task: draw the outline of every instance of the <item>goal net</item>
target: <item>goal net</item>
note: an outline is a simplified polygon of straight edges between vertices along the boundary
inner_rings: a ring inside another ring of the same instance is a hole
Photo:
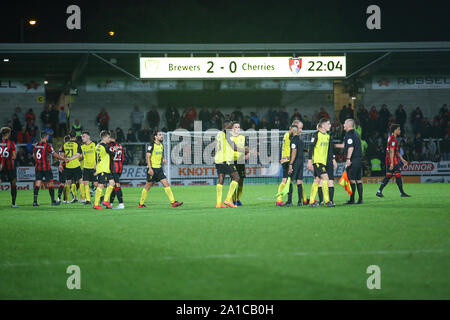
[[[214,160],[215,153],[217,148],[215,140],[219,130],[211,130],[205,131],[191,131],[181,130],[165,133],[164,142],[165,157],[167,161],[164,172],[172,185],[215,185],[217,181],[217,175]],[[241,130],[240,134],[245,137],[249,150],[254,150],[245,161],[246,179],[245,184],[279,184],[282,178],[282,166],[280,162],[282,149],[283,137],[287,131],[275,130]],[[309,184],[313,179],[313,174],[305,167],[311,142],[311,135],[316,130],[306,130],[301,133],[305,148],[304,182]]]

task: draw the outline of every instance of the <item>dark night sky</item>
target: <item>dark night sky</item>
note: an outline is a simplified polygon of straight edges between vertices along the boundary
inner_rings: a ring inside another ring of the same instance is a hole
[[[25,27],[25,42],[111,42],[150,43],[286,43],[331,42],[436,41],[450,41],[450,24],[448,18],[450,11],[450,2],[433,0],[425,1],[368,1],[364,0],[344,1],[311,1],[296,0],[263,1],[245,0],[235,1],[215,0],[195,0],[111,1],[13,1],[5,0],[0,5],[0,42],[20,42],[20,17],[38,19],[39,25],[32,29]],[[66,27],[66,7],[71,4],[77,4],[81,7],[82,23],[82,31],[68,31]],[[366,7],[371,4],[378,4],[381,9],[381,30],[367,30],[366,25]],[[112,39],[106,34],[111,29],[117,33]]]

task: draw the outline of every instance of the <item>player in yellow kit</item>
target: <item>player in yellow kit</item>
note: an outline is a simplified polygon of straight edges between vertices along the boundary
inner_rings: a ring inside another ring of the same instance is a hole
[[[329,154],[328,154],[331,149],[332,140],[328,132],[331,127],[330,119],[325,118],[320,119],[317,127],[318,131],[313,136],[311,140],[311,147],[310,149],[307,167],[310,171],[313,171],[315,178],[311,190],[310,202],[309,207],[318,207],[319,203],[314,199],[318,191],[319,183],[321,183],[322,187],[324,201],[326,207],[335,207],[335,205],[329,198],[328,182],[329,178],[327,172],[327,165]]]
[[[177,207],[182,205],[184,203],[175,200],[168,181],[163,171],[162,164],[166,164],[166,161],[163,156],[164,152],[163,143],[163,135],[161,131],[151,134],[151,143],[147,149],[146,157],[147,167],[148,167],[147,178],[146,184],[142,191],[141,198],[138,207],[141,208],[146,208],[145,203],[149,189],[153,186],[154,183],[160,182],[163,184],[164,190],[166,194],[170,201],[172,207]]]
[[[84,165],[82,183],[79,188],[84,191],[86,199],[85,205],[91,204],[90,193],[90,187],[89,185],[91,181],[96,188],[97,186],[97,178],[95,174],[96,164],[96,144],[91,139],[90,135],[88,131],[83,131],[81,136],[83,144],[81,145],[82,155],[82,160]]]
[[[216,144],[215,165],[218,176],[218,179],[216,187],[216,208],[225,208],[227,207],[236,208],[237,206],[233,204],[232,199],[233,194],[239,184],[240,179],[235,166],[233,163],[233,157],[234,151],[236,151],[244,153],[246,149],[237,147],[231,135],[231,131],[233,124],[230,120],[225,120],[223,124],[223,130],[218,133],[216,137]],[[222,205],[222,193],[225,175],[230,175],[231,181],[229,190],[226,199]]]
[[[62,151],[67,159],[70,161],[66,163],[65,169],[66,181],[66,185],[71,187],[72,195],[73,199],[72,199],[71,203],[78,201],[77,196],[77,189],[76,184],[78,181],[81,185],[81,180],[82,174],[80,165],[81,149],[80,145],[76,142],[76,135],[75,131],[71,131],[69,135],[71,139],[63,145]]]
[[[249,156],[248,148],[248,144],[244,135],[240,134],[240,124],[234,121],[232,129],[232,138],[235,144],[239,148],[244,149],[247,151],[243,152],[234,151],[234,164],[239,175],[240,179],[238,184],[237,191],[233,193],[233,204],[237,206],[242,206],[241,198],[243,191],[244,180],[246,176],[245,173],[245,161],[248,160]]]
[[[97,144],[95,151],[96,153],[96,169],[95,174],[98,180],[98,184],[95,195],[95,200],[93,208],[97,210],[103,209],[100,205],[100,200],[102,196],[104,185],[108,184],[108,185],[102,205],[109,209],[113,209],[109,202],[111,194],[114,188],[115,183],[111,173],[111,159],[114,155],[114,150],[115,149],[111,150],[109,145],[110,141],[110,133],[107,129],[100,132],[101,143]]]

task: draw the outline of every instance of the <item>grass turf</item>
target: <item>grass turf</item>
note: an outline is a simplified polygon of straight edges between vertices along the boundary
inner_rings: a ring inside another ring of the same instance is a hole
[[[47,190],[39,192],[40,208],[32,207],[32,191],[18,191],[19,209],[10,209],[10,192],[0,192],[0,299],[450,299],[450,253],[449,184],[406,184],[405,189],[413,198],[400,198],[395,184],[386,186],[384,200],[374,196],[378,186],[368,184],[364,186],[365,200],[364,205],[340,206],[348,198],[341,186],[336,187],[336,208],[276,208],[273,195],[277,192],[277,185],[245,185],[242,202],[245,206],[235,209],[215,209],[215,186],[172,187],[175,198],[186,203],[180,208],[171,208],[162,187],[152,189],[147,200],[147,209],[137,209],[140,192],[138,188],[124,188],[125,210],[110,210],[96,211],[80,203],[51,207]],[[381,290],[369,290],[366,285],[368,265],[378,265],[381,270]],[[81,269],[81,290],[67,290],[68,265],[78,265]],[[228,189],[225,185],[224,197]]]

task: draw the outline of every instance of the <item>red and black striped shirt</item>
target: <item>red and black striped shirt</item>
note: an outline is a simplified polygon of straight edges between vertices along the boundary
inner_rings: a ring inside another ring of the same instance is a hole
[[[111,162],[111,172],[114,173],[122,173],[123,169],[124,157],[124,151],[122,145],[116,142],[111,142],[110,145],[110,151],[114,152],[114,156]],[[117,150],[113,150],[114,147],[117,147]]]
[[[388,138],[387,142],[386,153],[386,165],[389,166],[390,166],[391,162],[390,161],[390,150],[393,149],[394,149],[394,154],[393,161],[394,166],[398,164],[399,162],[399,147],[398,142],[394,135],[392,135]]]
[[[35,161],[35,171],[46,171],[51,170],[50,162],[49,159],[49,155],[55,152],[53,148],[50,143],[44,142],[40,142],[35,145],[33,152]]]
[[[2,166],[2,170],[11,170],[15,168],[14,160],[12,158],[13,154],[16,150],[15,143],[11,140],[7,139],[3,139],[1,142],[0,147],[0,157]]]

